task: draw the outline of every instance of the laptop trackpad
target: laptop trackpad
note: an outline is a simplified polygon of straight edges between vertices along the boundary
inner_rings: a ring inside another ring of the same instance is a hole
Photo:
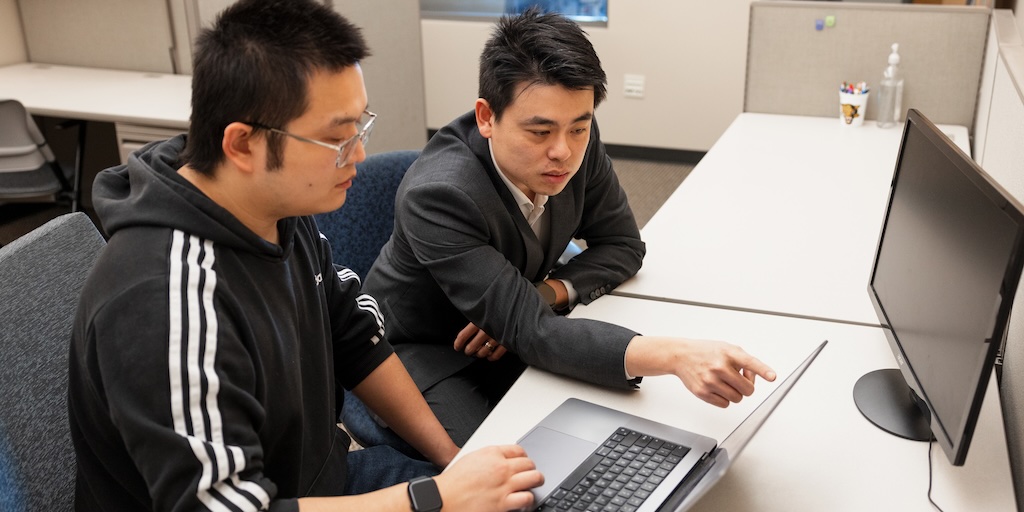
[[[535,503],[538,503],[560,484],[573,471],[599,446],[595,443],[543,427],[538,426],[519,442],[544,476],[545,480],[543,485],[534,489]]]

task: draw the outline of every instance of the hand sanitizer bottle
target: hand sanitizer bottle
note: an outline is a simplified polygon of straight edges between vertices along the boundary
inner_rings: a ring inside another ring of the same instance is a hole
[[[892,51],[888,58],[888,65],[883,74],[879,89],[878,112],[877,124],[881,128],[888,128],[894,126],[900,119],[903,113],[902,108],[903,79],[899,72],[900,57],[898,53],[898,42],[891,46]]]

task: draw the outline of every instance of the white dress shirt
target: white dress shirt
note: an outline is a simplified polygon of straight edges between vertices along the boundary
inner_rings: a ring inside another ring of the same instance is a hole
[[[499,176],[516,200],[524,217],[543,247],[548,247],[550,240],[550,215],[545,215],[546,211],[545,205],[550,196],[537,193],[532,202],[505,174],[496,161],[490,139],[488,139],[488,145],[493,164],[498,171]],[[568,305],[577,303],[578,295],[570,281],[559,279],[564,285],[568,293]]]
[[[521,212],[542,245],[542,247],[548,247],[550,240],[550,215],[546,215],[545,205],[550,196],[535,193],[535,198],[532,202],[504,173],[496,161],[490,139],[488,139],[488,144],[492,161],[500,177],[515,199],[520,207]],[[564,285],[568,293],[568,305],[577,303],[578,295],[570,281],[559,279]],[[627,381],[635,379],[625,368],[625,359],[623,363],[624,371]]]

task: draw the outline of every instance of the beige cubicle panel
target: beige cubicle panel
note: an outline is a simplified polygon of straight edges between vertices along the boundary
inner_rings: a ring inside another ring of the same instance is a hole
[[[345,16],[362,29],[372,54],[361,64],[368,94],[370,109],[379,115],[371,143],[367,150],[371,153],[409,149],[420,150],[427,142],[426,103],[419,0],[376,0],[372,2],[357,0],[332,0],[334,9]]]
[[[991,38],[979,99],[977,136],[975,142],[977,153],[974,159],[1001,185],[1019,200],[1024,200],[1024,104],[1024,43],[1011,11],[997,10],[994,15]],[[1004,346],[1000,389],[1016,494],[1018,503],[1024,503],[1024,286],[1019,286],[1010,319],[1008,336]]]
[[[0,0],[0,66],[19,63],[27,61],[27,50],[25,46],[24,37],[20,22],[20,16],[16,0]]]
[[[756,1],[751,4],[744,111],[751,112],[819,116],[838,116],[838,89],[842,82],[866,82],[874,89],[878,85],[893,43],[900,43],[901,69],[905,78],[903,108],[916,108],[936,123],[966,126],[972,132],[982,64],[991,10],[985,7],[862,4],[856,3],[777,1]],[[866,120],[876,119],[876,104],[869,98]],[[823,26],[819,31],[816,25],[820,19]]]
[[[210,26],[222,10],[235,0],[18,0],[27,44],[29,61],[92,68],[185,74],[191,74],[192,43],[201,30]],[[371,56],[361,63],[368,92],[371,110],[380,115],[368,153],[423,148],[427,137],[425,100],[418,0],[381,0],[369,3],[352,0],[324,0],[325,4],[331,6],[361,28],[371,50]],[[169,127],[126,121],[117,130],[121,158],[149,141],[163,139],[188,127]]]
[[[373,2],[350,0],[323,0],[327,4],[361,28],[372,54],[361,63],[369,99],[370,109],[379,115],[375,131],[367,151],[373,153],[406,149],[421,149],[426,143],[427,131],[419,0],[377,0]],[[210,26],[222,10],[232,4],[235,0],[170,0],[172,22],[177,43],[176,57],[180,73],[191,73],[191,43],[202,29]]]
[[[163,0],[17,0],[29,59],[33,62],[109,69],[173,73],[172,42],[167,3]]]

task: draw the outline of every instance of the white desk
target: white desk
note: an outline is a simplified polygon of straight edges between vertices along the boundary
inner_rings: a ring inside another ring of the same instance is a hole
[[[126,155],[150,141],[168,138],[188,129],[191,110],[191,76],[52,65],[35,63],[23,63],[0,68],[0,98],[11,98],[20,101],[30,113],[37,115],[114,123],[122,162],[126,161]]]
[[[896,365],[880,328],[751,313],[613,296],[606,296],[585,307],[577,307],[571,316],[609,320],[645,333],[727,340],[738,343],[770,365],[784,379],[823,338],[830,342],[719,484],[695,507],[697,511],[859,511],[872,510],[933,511],[927,499],[928,475],[928,444],[900,439],[879,430],[862,417],[853,402],[852,390],[857,378],[870,371]],[[519,379],[466,445],[464,452],[492,444],[513,443],[565,399],[575,397],[633,413],[722,440],[773,388],[760,380],[756,395],[724,410],[710,406],[692,396],[675,377],[645,378],[638,393],[605,389],[531,368]],[[947,511],[1012,511],[1015,503],[1001,413],[993,379],[988,391],[965,467],[952,467],[937,444],[934,448],[934,500]]]
[[[648,249],[641,271],[611,293],[624,295],[875,325],[879,325],[866,290],[903,128],[879,129],[871,121],[858,128],[843,127],[837,119],[744,113],[739,116],[641,232]],[[970,145],[965,127],[943,127],[966,152]]]
[[[191,76],[98,69],[31,63],[0,67],[0,98],[16,98],[33,114],[77,119],[126,123],[169,128],[187,129],[189,123],[191,92]]]

